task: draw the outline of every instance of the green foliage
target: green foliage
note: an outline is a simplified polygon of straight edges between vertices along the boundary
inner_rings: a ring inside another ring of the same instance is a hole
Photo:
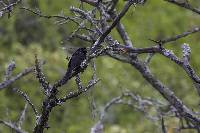
[[[6,64],[11,60],[15,60],[17,65],[14,74],[16,74],[23,70],[25,67],[34,65],[34,54],[37,54],[40,59],[47,61],[43,68],[44,72],[48,80],[52,83],[59,79],[63,74],[67,67],[66,53],[62,48],[61,42],[65,42],[67,46],[72,44],[66,41],[66,37],[73,31],[75,25],[72,24],[56,25],[54,20],[50,20],[38,17],[30,13],[23,10],[15,10],[9,20],[4,16],[0,21],[0,77],[3,77]],[[120,95],[122,91],[128,89],[145,97],[145,96],[163,100],[158,92],[153,89],[132,66],[128,65],[107,57],[96,58],[97,70],[97,74],[101,81],[92,91],[92,96],[88,93],[83,95],[79,98],[74,99],[66,102],[63,106],[57,107],[51,112],[49,123],[50,129],[46,132],[51,133],[68,132],[72,133],[83,132],[89,132],[90,129],[99,118],[92,118],[91,105],[89,99],[94,98],[98,109],[112,98]],[[122,21],[133,42],[135,47],[144,47],[154,45],[147,39],[160,39],[181,33],[200,23],[199,16],[191,12],[165,2],[157,0],[150,0],[143,6],[132,7]],[[156,76],[168,86],[189,106],[195,109],[199,102],[198,97],[190,79],[186,77],[186,73],[178,66],[160,55],[156,54],[150,65],[151,69]],[[23,99],[16,93],[11,90],[16,87],[21,89],[29,95],[32,101],[38,109],[42,106],[43,95],[34,73],[24,77],[9,87],[0,92],[0,119],[16,121],[20,112],[23,108],[25,103]],[[148,120],[144,118],[143,114],[137,112],[126,106],[116,105],[109,111],[105,129],[107,133],[154,132],[158,132],[157,127]],[[174,42],[168,45],[167,48],[171,49],[181,57],[181,44],[186,43],[190,44],[192,52],[191,62],[196,71],[200,73],[200,69],[197,65],[199,61],[198,55],[200,47],[199,33]],[[59,1],[49,0],[47,1],[38,1],[38,5],[42,12],[47,15],[51,15],[58,14],[62,12],[66,15],[70,15],[69,9],[71,5],[80,6],[75,1]],[[23,128],[31,132],[35,123],[32,110],[29,107]],[[71,81],[61,89],[60,96],[63,96],[67,91],[77,89],[73,81]],[[91,77],[92,71],[89,67],[81,76],[82,80],[84,78],[85,85]],[[1,125],[0,126],[0,132],[7,133],[11,132],[11,130]],[[120,1],[118,7],[118,12],[123,7],[124,1]],[[77,45],[86,45],[82,42],[74,40],[73,44]],[[112,33],[117,40],[119,37],[115,29]],[[171,128],[175,125],[171,124],[168,128]],[[196,0],[190,1],[199,4]],[[34,2],[31,2],[32,6],[34,8]]]

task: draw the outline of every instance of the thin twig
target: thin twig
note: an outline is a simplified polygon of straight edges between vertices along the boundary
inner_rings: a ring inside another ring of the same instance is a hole
[[[38,11],[35,11],[29,8],[25,7],[21,7],[19,8],[30,12],[40,17],[49,19],[54,18],[62,19],[63,20],[68,21],[68,20],[72,21],[78,25],[80,24],[73,18],[64,16],[65,15],[45,15]]]
[[[197,28],[194,28],[190,30],[184,32],[178,35],[171,37],[169,37],[165,39],[158,41],[162,44],[163,44],[175,41],[179,39],[187,36],[194,33],[200,32],[200,27],[195,27]]]
[[[18,133],[26,133],[28,132],[24,131],[16,126],[14,123],[9,122],[1,120],[0,119],[0,124],[3,124],[8,127],[12,129]]]
[[[69,99],[71,99],[77,97],[83,93],[86,92],[92,87],[100,81],[99,79],[98,79],[94,81],[89,84],[84,88],[80,90],[72,92],[69,92],[64,98],[60,98],[58,101],[58,104],[61,104],[65,102]]]
[[[191,11],[200,15],[200,10],[196,8],[194,8],[187,2],[179,2],[176,0],[163,0],[168,2],[174,4],[186,9],[191,10]]]
[[[34,71],[34,67],[30,67],[25,69],[20,73],[18,74],[14,77],[13,77],[8,80],[6,80],[1,83],[0,84],[0,90],[1,90],[8,86],[17,80],[26,75]]]
[[[36,118],[39,114],[34,105],[31,101],[27,94],[20,90],[16,88],[12,89],[17,92],[26,100],[33,110],[35,114]]]
[[[134,2],[131,0],[129,0],[125,5],[121,12],[117,16],[114,20],[110,27],[101,35],[93,45],[91,48],[91,52],[94,53],[94,52],[99,45],[103,42],[106,37],[111,31],[118,23],[124,15],[125,15],[129,8]]]
[[[25,119],[25,115],[27,110],[28,104],[28,102],[26,102],[26,103],[23,110],[22,110],[21,114],[17,123],[18,128],[21,129],[21,127]]]

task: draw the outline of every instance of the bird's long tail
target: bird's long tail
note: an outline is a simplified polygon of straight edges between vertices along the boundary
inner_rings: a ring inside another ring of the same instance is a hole
[[[65,84],[66,84],[71,77],[71,71],[68,70],[63,77],[63,78],[58,81],[54,84],[54,87],[58,88],[56,87],[60,87]]]
[[[67,83],[71,76],[71,70],[68,69],[63,78],[62,79],[62,85]]]

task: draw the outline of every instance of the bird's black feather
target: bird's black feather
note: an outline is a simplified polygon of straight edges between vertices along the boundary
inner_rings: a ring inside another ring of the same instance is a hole
[[[71,75],[74,70],[75,72],[79,71],[81,67],[81,63],[86,59],[87,51],[87,49],[83,47],[84,48],[80,48],[75,51],[72,55],[72,58],[71,56],[70,60],[68,64],[68,68],[67,71],[65,75],[67,78],[70,78]]]

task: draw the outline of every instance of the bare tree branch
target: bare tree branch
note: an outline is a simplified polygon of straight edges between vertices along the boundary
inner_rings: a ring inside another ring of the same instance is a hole
[[[158,41],[159,43],[163,44],[175,41],[181,38],[185,37],[194,33],[200,32],[200,28],[199,27],[195,27],[197,28],[194,28],[190,30],[184,32],[178,35],[171,37]]]
[[[20,9],[30,12],[40,17],[48,19],[56,18],[57,19],[61,19],[59,21],[63,20],[62,21],[63,24],[63,21],[68,22],[69,20],[77,24],[78,25],[80,24],[76,21],[77,20],[71,17],[67,17],[63,15],[45,15],[43,14],[39,11],[35,11],[29,8],[25,7],[20,7]]]
[[[23,70],[23,71],[14,77],[13,77],[8,80],[6,80],[1,83],[0,84],[0,90],[1,90],[8,86],[17,80],[30,73],[33,72],[34,68],[35,67],[30,67]]]
[[[80,90],[72,92],[69,92],[65,97],[58,99],[58,103],[56,104],[61,104],[65,102],[69,99],[71,99],[77,97],[83,93],[86,92],[101,80],[97,79],[97,80],[91,81],[89,83],[86,87]]]
[[[39,114],[34,105],[31,101],[27,94],[20,90],[16,88],[13,89],[13,90],[20,94],[26,101],[31,107],[32,108],[34,112],[36,117],[39,115]]]
[[[8,19],[10,16],[10,14],[15,6],[19,4],[22,0],[17,0],[16,2],[12,3],[6,3],[2,1],[1,0],[1,4],[3,2],[4,7],[1,9],[0,10],[0,17],[1,17],[6,13],[8,13]]]
[[[138,58],[133,59],[129,58],[131,59],[126,60],[123,58],[119,58],[119,57],[114,55],[110,53],[109,52],[109,56],[114,57],[112,58],[117,58],[117,59],[122,61],[128,63],[132,64],[141,74],[153,87],[154,88],[176,109],[180,116],[191,122],[193,125],[198,126],[200,123],[200,119],[197,117],[195,115],[188,107],[186,107],[181,100],[177,98],[173,92],[172,90],[167,87],[161,82],[157,79],[154,76],[146,65],[142,62],[137,59]]]
[[[186,2],[179,2],[175,0],[163,0],[168,2],[174,4],[183,8],[190,10],[195,13],[200,14],[200,10],[196,8],[193,8],[189,3],[185,1]]]
[[[0,119],[0,124],[3,124],[8,127],[12,129],[18,133],[27,133],[27,132],[22,130],[19,128],[13,123],[1,120]]]
[[[131,0],[127,2],[122,10],[119,14],[120,15],[117,15],[110,27],[101,35],[93,45],[91,48],[92,53],[96,50],[96,46],[97,47],[103,42],[106,37],[111,31],[118,23],[124,15],[125,15],[129,8],[134,2]]]
[[[28,104],[28,102],[26,102],[24,109],[22,111],[17,123],[18,128],[21,129],[21,127],[25,119],[25,115],[27,110]]]
[[[5,75],[4,81],[9,80],[11,78],[13,70],[15,69],[16,65],[14,61],[11,61],[8,65],[6,70]]]

